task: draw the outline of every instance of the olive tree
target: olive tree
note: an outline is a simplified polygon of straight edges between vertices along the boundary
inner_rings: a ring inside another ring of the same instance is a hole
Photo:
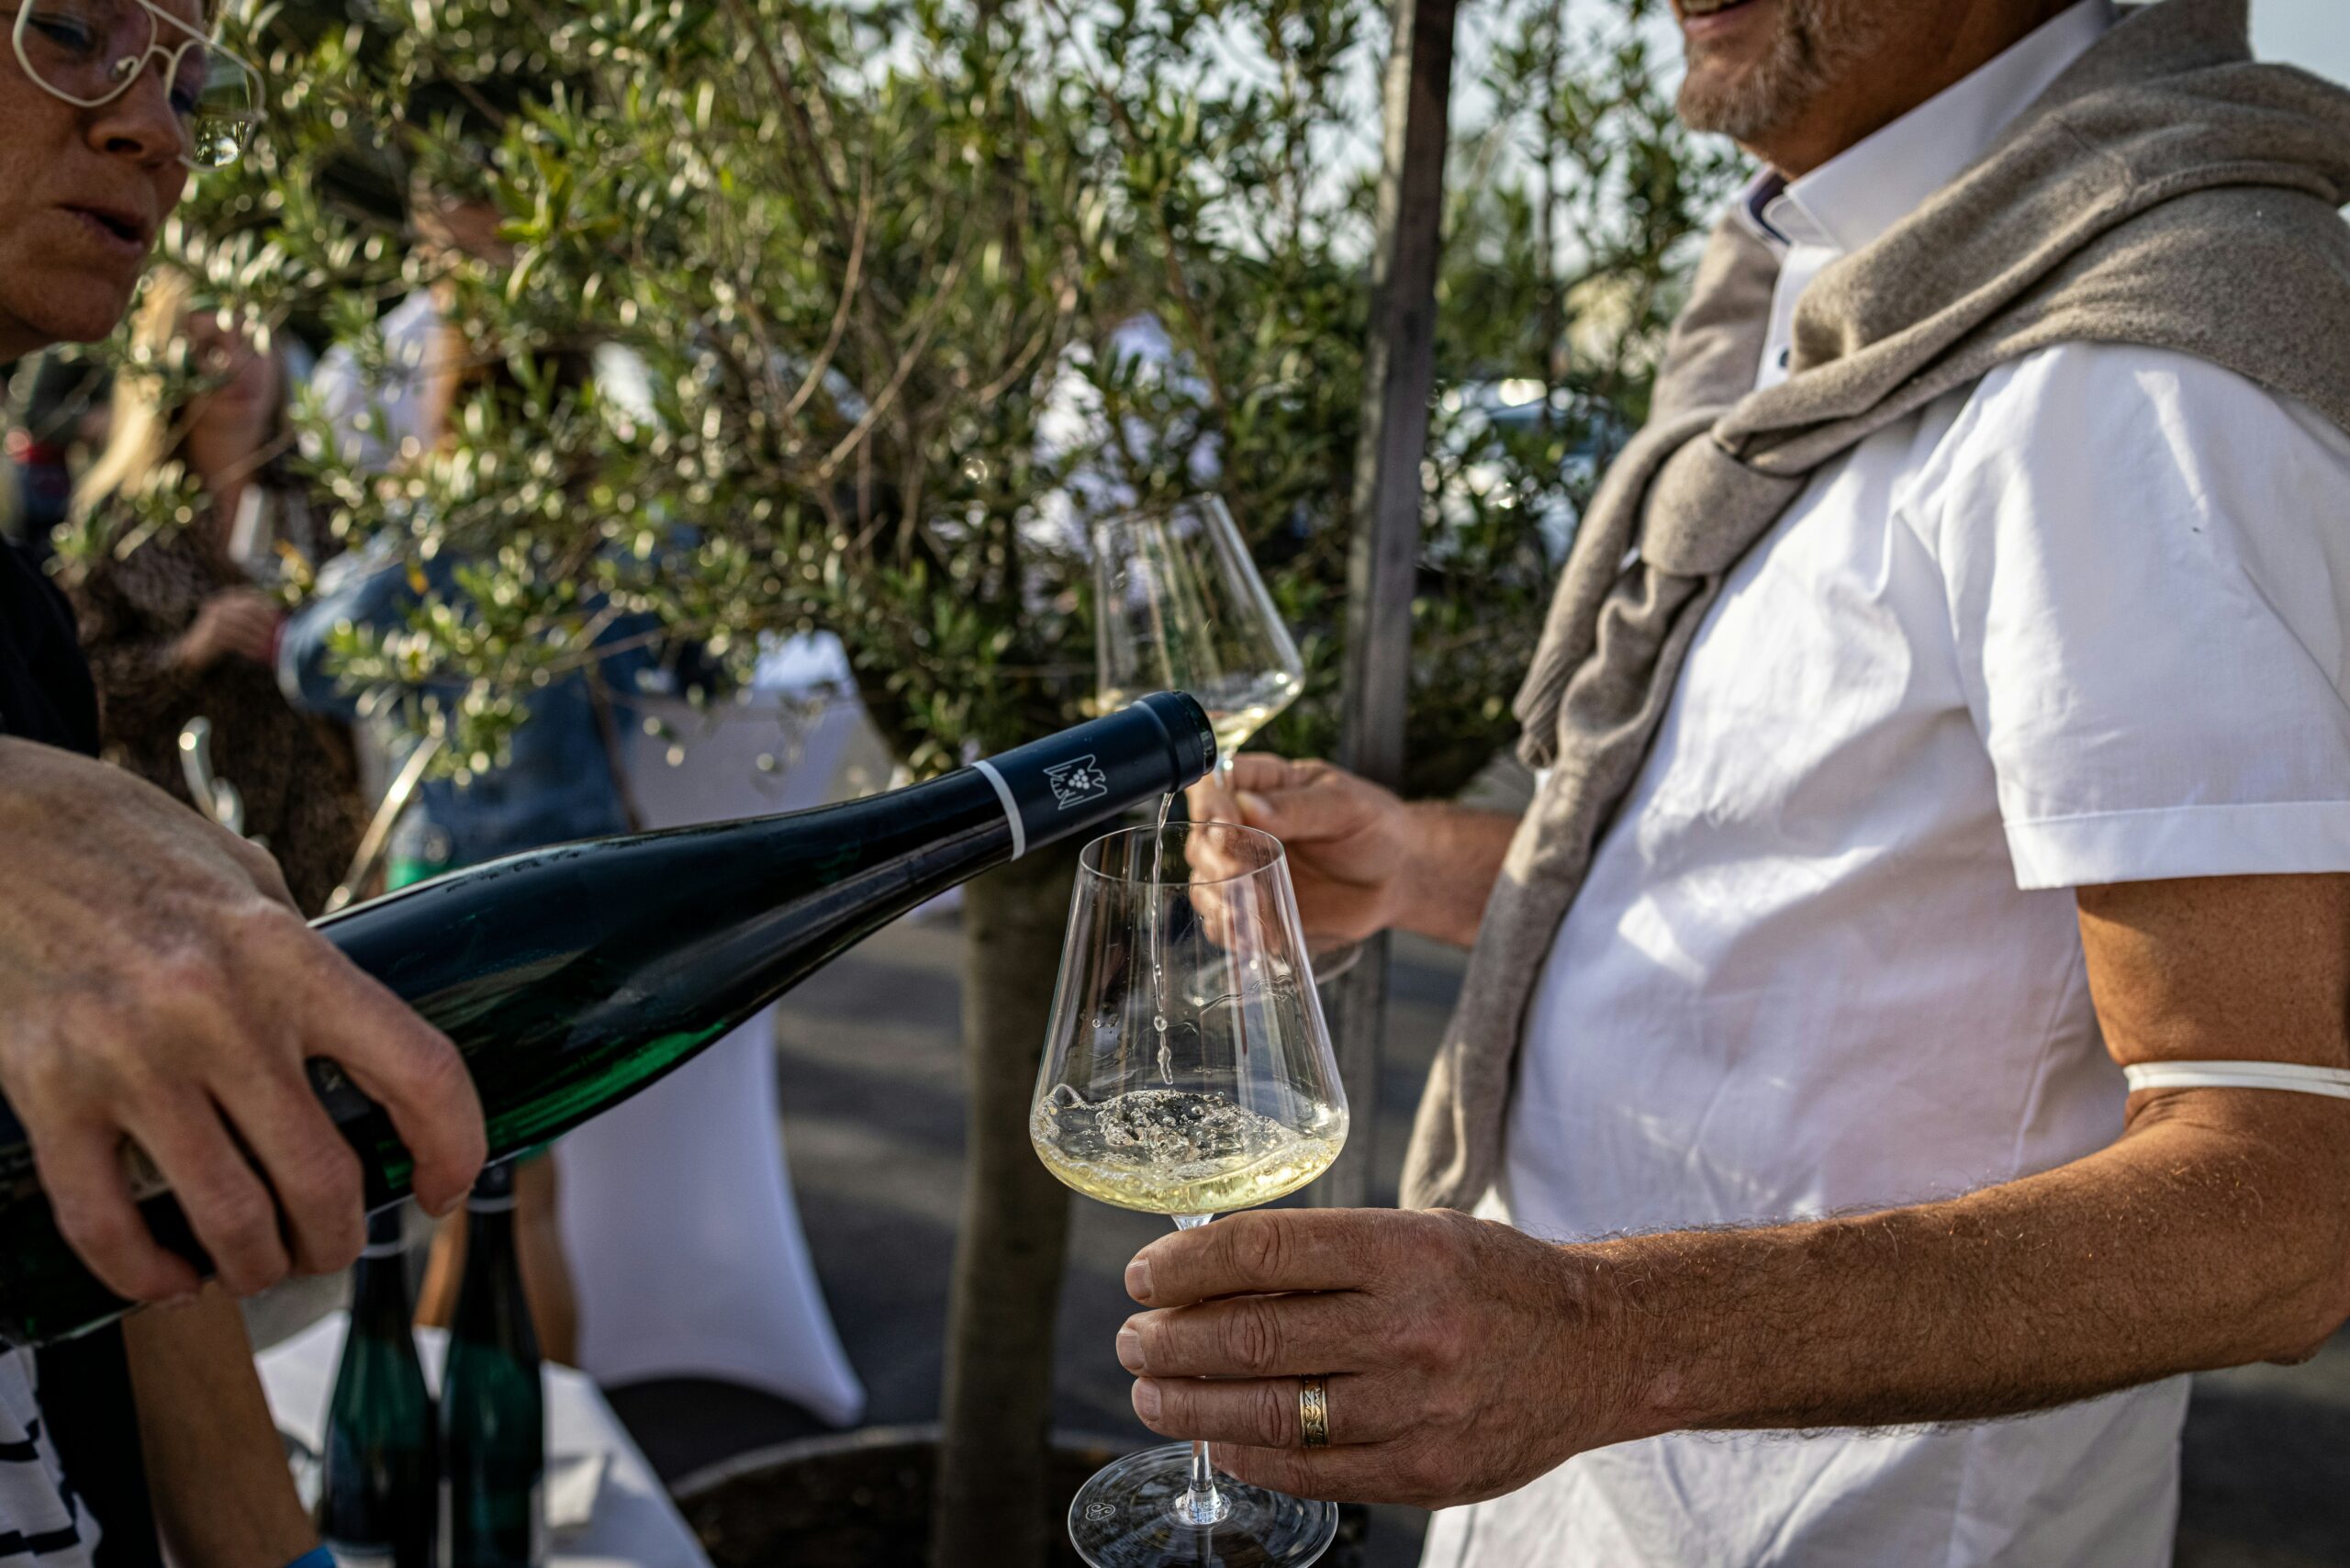
[[[492,766],[532,684],[580,663],[613,615],[643,616],[740,673],[767,635],[822,628],[841,637],[862,703],[907,768],[929,773],[1080,718],[1092,687],[1084,499],[1214,487],[1240,521],[1308,658],[1307,694],[1267,739],[1292,753],[1331,745],[1361,381],[1382,10],[1365,0],[313,0],[234,17],[272,85],[267,130],[238,168],[207,181],[166,241],[212,300],[383,359],[380,315],[397,296],[429,288],[476,362],[435,446],[373,473],[313,438],[308,467],[348,544],[464,561],[461,595],[426,600],[403,628],[342,636],[336,653],[350,682],[436,679],[415,719],[443,735],[442,765],[463,775]],[[1495,12],[1458,148],[1439,319],[1441,395],[1423,483],[1427,541],[1416,622],[1414,788],[1453,790],[1509,737],[1508,704],[1565,538],[1607,447],[1636,421],[1694,224],[1726,171],[1680,137],[1641,25],[1649,0],[1540,1]],[[974,883],[966,917],[971,1165],[949,1336],[941,1562],[1035,1563],[1051,1522],[1040,1495],[1066,1197],[1027,1151],[1024,1115],[1066,907],[1069,858],[1045,854]],[[495,204],[496,245],[420,243],[410,196]],[[643,369],[641,397],[563,372],[589,350],[620,348]]]

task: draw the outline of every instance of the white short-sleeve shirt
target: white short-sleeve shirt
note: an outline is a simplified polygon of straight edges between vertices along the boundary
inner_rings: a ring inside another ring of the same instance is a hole
[[[2158,351],[2070,344],[2018,363],[1864,444],[1820,478],[1732,577],[1695,644],[1654,752],[1566,921],[1534,1002],[1507,1128],[1504,1210],[1528,1232],[1562,1239],[1648,1229],[1766,1223],[1952,1196],[2085,1157],[2119,1135],[2125,1092],[2088,999],[2072,887],[2174,876],[2350,870],[2350,437],[2214,366]],[[2184,1379],[2066,1409],[1971,1428],[1804,1438],[1673,1436],[1585,1455],[1515,1496],[1440,1518],[1431,1564],[1556,1568],[1629,1562],[1859,1568],[1913,1563],[2154,1568],[2169,1561]]]
[[[1818,474],[1776,527],[1734,570],[1694,643],[1657,743],[1562,926],[1530,1010],[1494,1211],[1545,1238],[1789,1220],[1945,1198],[2086,1157],[2120,1135],[2125,1092],[2088,997],[2073,887],[2149,878],[2350,870],[2350,442],[2318,414],[2204,362],[2134,347],[2069,343],[2010,364],[1880,433]],[[1670,1436],[1585,1454],[1511,1496],[1437,1516],[1428,1568],[1759,1568],[2161,1567],[2170,1562],[2185,1379],[2024,1418],[1924,1431]]]

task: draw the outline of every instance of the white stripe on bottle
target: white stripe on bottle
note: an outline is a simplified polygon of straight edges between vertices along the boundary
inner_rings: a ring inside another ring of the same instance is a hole
[[[973,765],[984,775],[992,787],[1005,812],[1013,839],[1013,859],[1016,861],[1025,854],[1024,827],[1014,798],[1006,782],[990,761],[981,758]]]

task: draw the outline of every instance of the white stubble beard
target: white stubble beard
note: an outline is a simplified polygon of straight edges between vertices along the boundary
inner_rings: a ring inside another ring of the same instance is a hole
[[[1852,65],[1874,52],[1886,30],[1885,12],[1866,0],[1782,0],[1781,20],[1762,62],[1719,86],[1707,84],[1694,69],[1683,84],[1676,104],[1678,117],[1693,130],[1720,134],[1749,145],[1789,122],[1820,94],[1833,87]]]

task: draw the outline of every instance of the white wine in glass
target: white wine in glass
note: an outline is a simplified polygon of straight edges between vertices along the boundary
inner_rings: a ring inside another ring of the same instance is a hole
[[[1094,529],[1098,711],[1110,712],[1151,691],[1178,689],[1194,696],[1209,713],[1225,772],[1240,746],[1294,700],[1304,685],[1303,661],[1229,513],[1220,498],[1203,493],[1101,520]]]
[[[1231,823],[1202,823],[1133,829],[1093,842],[1081,854],[1065,950],[1031,1115],[1031,1139],[1046,1167],[1071,1189],[1121,1207],[1168,1215],[1183,1229],[1204,1224],[1214,1214],[1263,1204],[1304,1187],[1337,1159],[1348,1131],[1347,1103],[1304,950],[1283,851],[1272,836]],[[1302,1568],[1322,1555],[1336,1531],[1335,1507],[1217,1477],[1206,1443],[1158,1446],[1116,1461],[1081,1488],[1069,1513],[1071,1540],[1091,1568]]]
[[[1097,1104],[1057,1087],[1031,1127],[1041,1158],[1059,1180],[1082,1194],[1124,1208],[1185,1218],[1251,1207],[1288,1194],[1314,1180],[1335,1160],[1343,1144],[1344,1114],[1338,1117],[1337,1134],[1307,1132],[1239,1104],[1225,1094],[1163,1088],[1133,1089]]]

